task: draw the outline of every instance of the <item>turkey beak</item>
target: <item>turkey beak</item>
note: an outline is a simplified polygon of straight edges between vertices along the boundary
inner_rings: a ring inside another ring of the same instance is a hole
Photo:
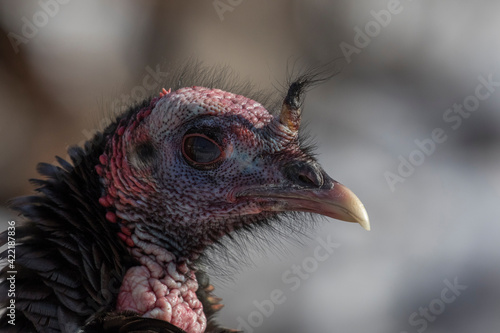
[[[350,189],[338,182],[334,182],[332,189],[306,190],[293,190],[283,193],[289,209],[299,211],[316,213],[343,221],[359,223],[365,230],[370,230],[370,225],[368,215],[364,206],[360,200]]]
[[[327,173],[315,162],[300,162],[296,161],[284,166],[282,173],[288,181],[288,188],[279,191],[285,202],[287,209],[292,210],[316,213],[344,221],[359,223],[365,230],[370,230],[369,218],[363,204],[357,196],[349,189],[345,186],[329,177]]]
[[[333,180],[322,170],[318,166],[300,163],[299,165],[295,164],[290,167],[286,168],[285,174],[288,181],[285,185],[267,185],[248,188],[238,193],[237,197],[254,198],[271,204],[264,210],[277,211],[296,211],[316,213],[343,221],[359,223],[365,230],[370,230],[370,225],[368,215],[364,206],[358,197],[349,189],[345,186]]]

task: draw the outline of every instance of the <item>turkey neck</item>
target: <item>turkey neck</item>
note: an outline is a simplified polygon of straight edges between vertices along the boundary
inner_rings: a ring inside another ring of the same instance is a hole
[[[138,226],[130,236],[134,243],[133,247],[129,248],[130,253],[141,265],[129,268],[124,277],[117,301],[116,310],[121,311],[127,310],[136,312],[145,317],[168,321],[190,333],[200,333],[205,331],[207,320],[203,310],[203,305],[197,297],[198,283],[195,276],[195,272],[186,261],[178,262],[173,254],[162,247],[150,242],[150,236]]]

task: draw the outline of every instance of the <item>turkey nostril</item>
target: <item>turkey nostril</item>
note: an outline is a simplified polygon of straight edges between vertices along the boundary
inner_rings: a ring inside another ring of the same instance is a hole
[[[285,168],[285,174],[287,178],[297,185],[309,187],[313,187],[318,188],[322,186],[324,182],[321,170],[317,167],[308,163],[303,162],[301,163],[296,163],[289,165]]]
[[[312,185],[316,185],[314,181],[310,178],[304,175],[299,175],[298,178],[299,181],[303,183]]]

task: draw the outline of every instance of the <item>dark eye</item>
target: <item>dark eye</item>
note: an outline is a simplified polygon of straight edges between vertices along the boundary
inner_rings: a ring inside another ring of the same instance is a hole
[[[191,163],[195,165],[203,166],[207,166],[212,165],[220,160],[224,157],[224,153],[221,147],[213,140],[202,134],[188,134],[183,138],[182,152],[185,158]]]

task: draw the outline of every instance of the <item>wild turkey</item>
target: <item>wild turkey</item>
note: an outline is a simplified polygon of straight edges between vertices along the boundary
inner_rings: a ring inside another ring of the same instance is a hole
[[[306,88],[317,81],[312,75],[300,77],[290,84],[278,115],[274,116],[261,104],[252,99],[214,88],[223,80],[212,80],[204,85],[210,87],[192,86],[166,91],[131,108],[81,148],[69,148],[70,163],[58,157],[59,166],[41,163],[37,171],[47,179],[31,181],[37,186],[38,195],[14,199],[10,205],[26,218],[15,228],[15,267],[5,266],[1,273],[0,294],[1,309],[8,309],[1,315],[0,330],[6,332],[231,332],[217,325],[214,315],[222,306],[199,263],[206,249],[237,232],[253,232],[257,228],[278,223],[285,212],[309,212],[358,223],[369,230],[368,216],[361,202],[351,191],[328,176],[313,157],[299,134],[302,98]],[[15,269],[15,297],[7,296],[10,285],[8,278]],[[1,244],[8,243],[8,233],[1,234]],[[10,302],[15,301],[15,318]],[[2,255],[5,264],[7,250]]]

